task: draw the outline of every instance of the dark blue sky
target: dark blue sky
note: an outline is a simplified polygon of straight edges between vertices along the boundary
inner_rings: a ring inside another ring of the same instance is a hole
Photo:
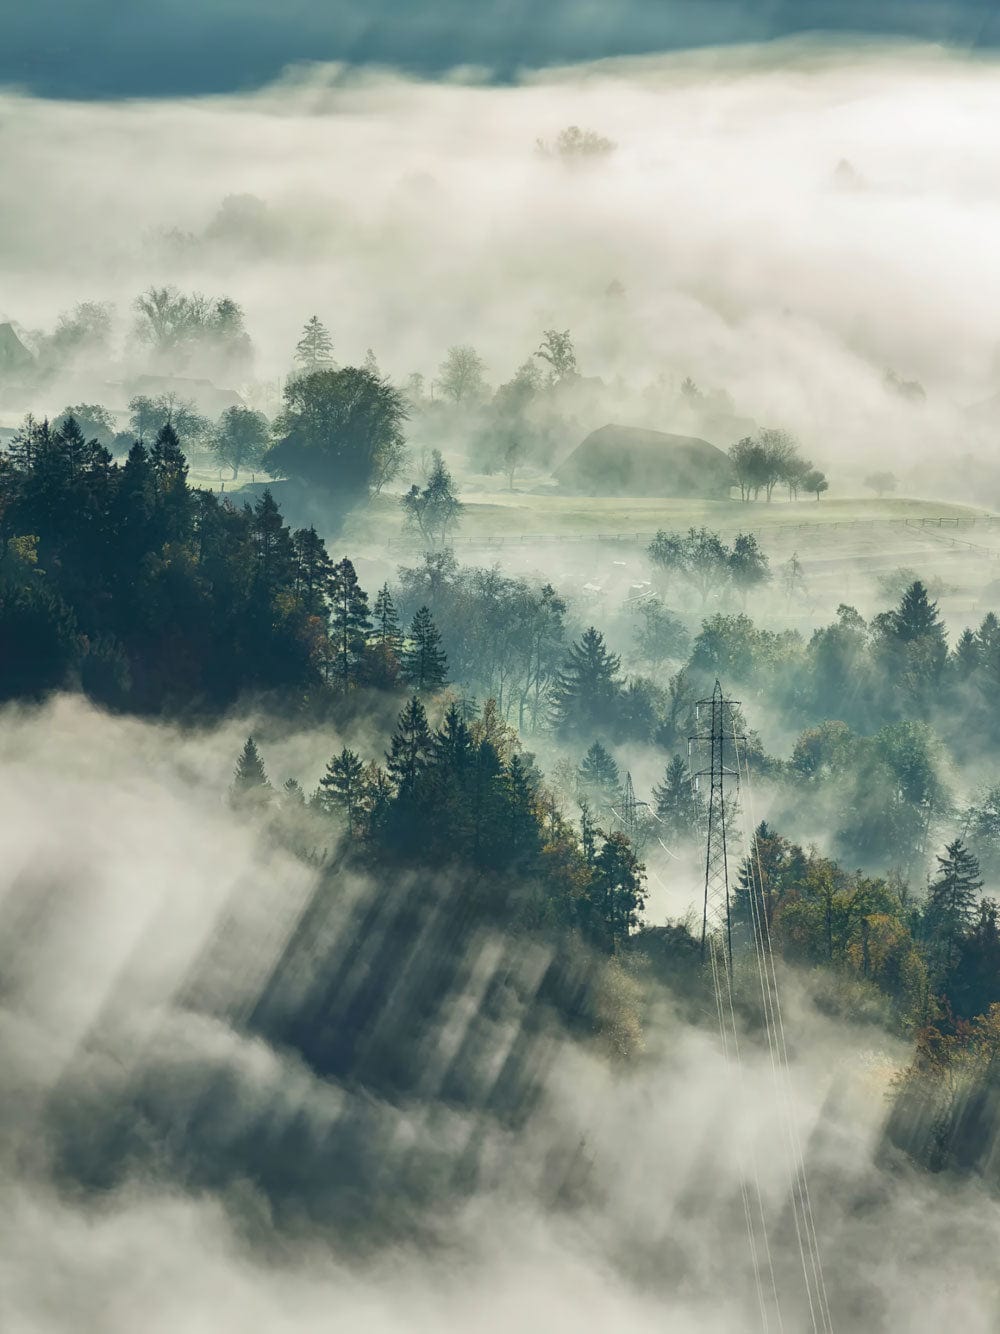
[[[943,42],[967,49],[1000,44],[1000,0],[750,0],[742,5],[729,0],[273,0],[271,0],[0,0],[0,83],[55,97],[119,97],[232,91],[264,84],[292,61],[343,60],[358,64],[384,63],[431,75],[464,63],[484,66],[498,79],[508,78],[519,69],[600,57],[779,37],[808,31],[900,35]]]

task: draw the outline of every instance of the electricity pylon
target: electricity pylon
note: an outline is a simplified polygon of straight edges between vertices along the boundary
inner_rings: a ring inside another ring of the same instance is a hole
[[[725,944],[725,957],[731,969],[732,961],[732,903],[728,862],[731,822],[736,806],[733,791],[739,784],[738,770],[728,766],[727,761],[736,759],[736,744],[744,739],[736,730],[739,702],[724,698],[721,685],[717,679],[712,698],[700,701],[695,706],[695,724],[698,730],[689,740],[689,749],[696,745],[707,747],[709,767],[693,773],[693,781],[700,792],[702,779],[709,783],[707,806],[708,815],[701,952],[704,960],[708,938],[720,932]]]
[[[638,851],[640,839],[645,832],[640,825],[640,809],[648,808],[648,802],[636,800],[631,773],[626,771],[626,780],[622,801],[618,807],[612,807],[612,812],[620,823],[633,848]]]

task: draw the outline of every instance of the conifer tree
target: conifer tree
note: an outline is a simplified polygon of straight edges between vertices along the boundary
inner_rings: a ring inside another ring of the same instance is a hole
[[[595,741],[591,746],[580,766],[578,773],[580,787],[589,799],[601,806],[614,806],[621,798],[621,781],[619,769],[614,759],[599,741]]]
[[[285,524],[270,489],[265,489],[251,510],[247,506],[250,534],[253,547],[256,579],[255,583],[269,601],[281,586],[287,582],[294,568],[294,548],[290,532]]]
[[[324,775],[320,780],[319,800],[325,810],[339,810],[346,818],[348,836],[353,837],[359,828],[365,800],[364,764],[356,753],[345,747],[340,754],[331,758]]]
[[[617,675],[621,658],[607,650],[603,636],[593,627],[589,627],[577,645],[571,646],[568,658],[562,670],[557,673],[552,694],[553,720],[557,730],[565,734],[590,731],[613,723],[621,696],[621,686]]]
[[[932,638],[944,647],[946,643],[945,631],[935,602],[930,600],[926,587],[918,579],[907,588],[897,609],[892,613],[891,628],[896,638],[902,642],[911,642],[925,638]]]
[[[539,822],[536,808],[537,796],[537,787],[530,771],[519,755],[513,754],[504,775],[504,786],[507,798],[508,854],[513,862],[522,862],[536,855],[540,846]]]
[[[945,854],[937,858],[939,868],[937,877],[929,887],[924,919],[939,977],[943,977],[955,966],[961,941],[971,927],[976,915],[979,893],[983,886],[978,861],[968,850],[960,838],[945,846]]]
[[[308,614],[326,618],[329,610],[327,600],[333,591],[334,579],[334,566],[327,552],[324,542],[313,526],[295,531],[292,538],[296,569],[296,589]]]
[[[977,917],[960,943],[958,962],[949,979],[948,996],[958,1016],[968,1019],[988,1012],[990,1007],[1000,998],[1000,923],[997,918],[1000,907],[995,899],[985,898],[979,902]]]
[[[951,665],[955,678],[959,681],[967,681],[975,672],[981,662],[981,647],[977,637],[972,630],[966,628],[957,640],[952,654]]]
[[[333,343],[330,334],[315,314],[305,324],[302,335],[296,346],[295,359],[304,373],[333,368]]]
[[[412,796],[421,775],[427,767],[434,748],[434,744],[423,705],[414,695],[400,715],[397,725],[390,742],[390,750],[386,752],[387,768],[400,796]]]
[[[473,750],[473,744],[469,729],[461,717],[456,704],[452,703],[447,710],[441,727],[435,736],[435,762],[439,767],[461,775],[469,767]]]
[[[636,856],[624,833],[616,832],[608,836],[595,860],[591,888],[591,895],[597,909],[602,934],[607,945],[613,951],[625,945],[631,932],[638,926],[645,903],[644,868]]]
[[[447,677],[447,655],[440,649],[441,637],[434,624],[429,609],[424,605],[414,615],[409,632],[409,640],[403,652],[403,676],[407,684],[417,692],[435,691],[443,686]]]
[[[377,642],[398,655],[401,648],[402,641],[397,610],[388,583],[384,583],[377,595],[373,610],[374,634]]]
[[[188,470],[186,460],[173,427],[168,421],[159,431],[149,453],[149,462],[155,482],[156,510],[161,541],[174,542],[182,540],[187,534],[190,521],[190,495],[187,483]]]
[[[270,794],[271,786],[266,774],[262,758],[252,736],[248,736],[236,764],[231,792],[234,803],[241,805],[252,805],[264,802]]]
[[[359,665],[363,657],[371,627],[367,593],[360,588],[352,562],[346,557],[333,567],[330,586],[331,608],[331,624],[330,631],[335,650],[335,672],[344,690],[357,681]]]
[[[704,803],[700,795],[696,790],[687,765],[681,756],[675,756],[666,767],[663,782],[653,789],[655,812],[662,824],[663,837],[667,839],[685,840],[701,832],[705,816]]]

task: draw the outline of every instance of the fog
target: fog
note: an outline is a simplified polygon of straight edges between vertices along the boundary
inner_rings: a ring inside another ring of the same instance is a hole
[[[245,307],[264,399],[274,402],[304,320],[314,312],[329,325],[340,363],[359,363],[370,346],[392,377],[435,373],[448,345],[472,342],[485,358],[493,386],[507,379],[538,344],[542,327],[571,328],[582,373],[617,387],[596,411],[635,424],[670,428],[643,390],[660,377],[674,387],[688,374],[706,389],[727,391],[739,415],[798,432],[808,453],[844,486],[866,463],[914,464],[978,444],[964,410],[996,393],[998,285],[994,254],[1000,179],[990,131],[1000,109],[995,63],[922,47],[879,44],[836,47],[803,42],[611,61],[528,75],[515,86],[493,87],[456,76],[438,83],[332,66],[300,66],[257,94],[79,105],[5,93],[0,106],[0,149],[9,206],[0,225],[0,314],[28,330],[51,328],[60,312],[85,299],[115,302],[121,365],[78,371],[47,391],[53,402],[4,401],[8,419],[25,409],[59,411],[71,391],[94,393],[137,360],[127,341],[132,297],[153,282],[231,296]],[[591,127],[618,145],[608,157],[571,163],[535,151],[569,123]],[[924,384],[928,402],[919,408],[885,391],[885,369]],[[625,286],[623,300],[606,296],[613,280]]]
[[[538,966],[503,961],[501,945],[478,939],[464,989],[427,1033],[428,1076],[416,1097],[388,1102],[357,1077],[319,1079],[291,1049],[270,1044],[247,1018],[308,897],[316,871],[269,847],[223,800],[232,732],[188,734],[144,723],[113,721],[73,699],[58,698],[40,712],[7,710],[0,722],[3,999],[0,1032],[5,1088],[0,1147],[7,1224],[2,1252],[4,1328],[15,1332],[326,1329],[333,1323],[383,1331],[614,1328],[736,1332],[757,1327],[739,1194],[740,1173],[755,1155],[787,1328],[804,1327],[797,1259],[786,1211],[790,1168],[776,1132],[776,1096],[764,1054],[748,1039],[738,1091],[708,1023],[693,1023],[669,992],[658,993],[645,1029],[645,1053],[626,1067],[547,1028],[533,1049],[538,1097],[503,1114],[503,1060],[532,1013],[513,1004],[491,1025],[475,1011],[490,970]],[[803,978],[786,977],[793,1113],[806,1153],[832,1310],[838,1330],[934,1332],[949,1318],[981,1334],[996,1327],[1000,1205],[971,1187],[915,1174],[880,1144],[889,1080],[906,1054],[880,1031],[822,1017]],[[465,1032],[476,1024],[483,1085],[470,1102],[443,1092]],[[374,886],[340,884],[337,897],[378,893]]]
[[[0,1249],[0,1325],[16,1334],[198,1330],[554,1331],[598,1328],[704,1334],[813,1327],[797,1233],[795,1141],[803,1145],[833,1325],[842,1334],[934,1334],[948,1323],[982,1334],[1000,1327],[1000,1199],[970,1177],[925,1171],[894,1142],[889,1117],[916,1027],[855,963],[800,969],[778,962],[790,1067],[778,1076],[747,953],[736,961],[740,1063],[726,1062],[705,972],[623,938],[608,954],[492,882],[489,867],[466,872],[338,844],[338,818],[280,792],[292,777],[309,793],[342,746],[382,759],[403,693],[348,673],[339,692],[328,662],[268,696],[219,688],[221,720],[184,683],[149,706],[199,720],[189,725],[104,713],[76,693],[0,710],[0,1166],[7,1225]],[[896,469],[904,494],[1000,503],[994,456],[1000,405],[1000,176],[997,60],[908,43],[804,40],[599,61],[510,76],[465,67],[435,79],[314,61],[290,66],[257,91],[73,103],[0,92],[0,313],[31,349],[80,301],[112,305],[111,347],[80,345],[50,373],[0,379],[0,427],[87,401],[123,414],[140,374],[158,369],[133,333],[135,295],[161,283],[239,302],[255,352],[240,380],[194,358],[181,369],[274,414],[304,322],[315,313],[331,332],[338,364],[376,363],[399,386],[418,371],[433,393],[412,411],[406,485],[441,446],[470,505],[455,556],[553,585],[567,603],[560,651],[596,624],[628,681],[651,678],[649,725],[618,720],[607,744],[644,802],[685,740],[667,695],[706,616],[746,611],[763,631],[800,633],[779,673],[746,652],[735,686],[764,758],[738,799],[747,832],[764,817],[797,842],[874,872],[898,870],[883,830],[856,853],[847,798],[874,807],[878,794],[775,766],[826,704],[805,696],[806,641],[847,599],[868,618],[898,601],[901,566],[928,580],[953,636],[997,601],[995,531],[981,513],[968,550],[870,508],[872,530],[830,537],[811,499],[770,532],[764,505],[626,499],[610,526],[683,526],[758,529],[774,580],[748,594],[723,575],[709,597],[654,565],[640,532],[601,540],[601,496],[563,542],[577,515],[548,474],[584,434],[606,422],[696,432],[725,449],[737,424],[788,429],[847,505],[873,469]],[[434,382],[450,346],[474,345],[492,389],[510,380],[549,329],[572,331],[580,375],[539,394],[556,436],[526,458],[518,501],[476,453],[477,409],[443,405]],[[316,520],[334,561],[349,556],[368,595],[391,581],[404,628],[424,598],[392,488],[348,514],[287,484],[280,503],[292,528]],[[995,781],[987,684],[901,707],[952,729],[926,746],[943,791],[904,870],[915,887],[976,784]],[[425,693],[432,730],[450,701],[500,689],[509,721],[531,679],[475,599],[432,606],[449,660],[447,689]],[[580,762],[593,735],[526,713],[524,744],[549,785],[531,794],[531,819],[579,818]],[[689,830],[675,850],[650,837],[647,925],[698,918],[705,887],[704,843]],[[230,798],[233,763],[252,732],[274,791],[254,811]],[[18,532],[0,551],[30,595],[66,574]],[[870,687],[886,658],[858,653],[830,688],[834,711]],[[673,647],[642,645],[638,601],[657,594],[679,623]],[[91,646],[81,624],[57,689],[84,691]],[[556,136],[577,124],[613,142],[592,156],[560,156]],[[165,580],[151,616],[191,631]],[[680,407],[685,376],[698,382],[708,407]],[[164,540],[136,568],[181,563]],[[896,791],[885,757],[857,771]],[[689,690],[710,689],[714,672],[696,663]],[[203,453],[192,452],[194,485],[210,479]],[[801,554],[803,589],[780,569]]]

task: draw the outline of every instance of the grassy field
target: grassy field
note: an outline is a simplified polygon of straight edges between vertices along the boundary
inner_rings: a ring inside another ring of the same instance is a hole
[[[965,537],[991,528],[989,512],[951,503],[903,499],[846,499],[746,504],[714,501],[631,498],[597,498],[515,493],[462,493],[465,512],[455,540],[456,548],[484,543],[540,539],[587,540],[649,536],[659,528],[682,530],[703,525],[729,535],[749,530],[792,538],[797,531],[827,538],[867,525],[883,530],[942,519],[949,530],[960,526]],[[344,536],[369,534],[373,524],[383,541],[396,542],[405,538],[396,497],[378,497],[367,511],[354,515]]]

